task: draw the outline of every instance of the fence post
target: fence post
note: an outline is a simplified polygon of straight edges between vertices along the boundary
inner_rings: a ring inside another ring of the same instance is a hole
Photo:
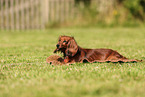
[[[13,10],[14,6],[14,0],[12,0],[10,1],[10,5],[11,13],[10,11],[11,17],[10,16],[11,20],[10,23],[11,21],[10,25],[11,23],[11,29],[14,30],[14,24],[15,26],[14,21],[14,8]]]
[[[0,5],[1,3],[0,8],[1,6],[0,11],[0,28],[3,29],[4,29],[4,25],[3,27],[4,23],[4,19],[3,10],[3,2],[5,1],[1,0]]]
[[[42,20],[42,27],[44,27],[45,23],[49,22],[48,21],[49,15],[48,11],[49,13],[49,0],[41,0],[41,12],[42,18],[41,16]]]
[[[6,16],[5,23],[6,21],[6,26],[5,24],[6,29],[9,29],[9,10],[6,10],[5,12]],[[5,9],[8,9],[8,5],[9,1],[7,0],[5,0]]]

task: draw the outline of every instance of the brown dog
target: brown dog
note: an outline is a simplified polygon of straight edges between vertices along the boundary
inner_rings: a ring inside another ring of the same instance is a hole
[[[58,42],[56,46],[57,47],[54,51],[55,54],[56,52],[61,51],[63,53],[64,57],[66,56],[65,49],[66,51],[67,44],[71,38],[72,40],[73,38],[74,37],[66,36],[60,36],[58,40]]]
[[[67,45],[67,48],[65,52],[66,56],[64,61],[67,63],[81,62],[81,63],[86,61],[91,63],[94,62],[105,62],[109,61],[114,62],[135,62],[138,60],[130,60],[118,53],[118,52],[111,49],[85,49],[78,46],[74,38],[73,38],[71,39],[70,39]]]

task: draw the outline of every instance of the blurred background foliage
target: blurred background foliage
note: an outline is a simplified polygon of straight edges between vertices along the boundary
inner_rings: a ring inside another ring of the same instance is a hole
[[[119,26],[128,27],[132,27],[145,26],[145,0],[111,0],[105,1],[107,0],[101,0],[105,2],[106,2],[105,6],[98,3],[98,5],[94,4],[91,4],[91,0],[76,0],[76,2],[75,6],[76,6],[79,13],[79,14],[76,18],[71,21],[66,21],[62,23],[57,22],[47,23],[49,24],[45,26],[48,28],[53,27],[89,27],[95,26],[96,27],[114,27]],[[101,6],[102,8],[102,9],[100,8]],[[96,7],[97,5],[97,9]]]

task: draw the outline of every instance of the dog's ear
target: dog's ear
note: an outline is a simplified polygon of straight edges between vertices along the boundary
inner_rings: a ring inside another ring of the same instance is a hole
[[[73,56],[77,53],[78,49],[78,46],[74,38],[70,40],[69,41],[67,45],[67,49],[71,54]]]

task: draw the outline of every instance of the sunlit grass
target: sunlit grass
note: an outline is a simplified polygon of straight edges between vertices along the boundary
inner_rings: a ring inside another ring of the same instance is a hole
[[[123,64],[115,63],[94,63],[90,64],[88,63],[82,64],[78,63],[67,66],[53,66],[46,63],[45,61],[48,56],[52,55],[59,35],[69,35],[74,36],[77,42],[81,47],[88,48],[110,48],[116,50],[123,55],[131,59],[140,59],[145,60],[145,28],[108,28],[104,29],[86,28],[81,29],[53,29],[45,31],[21,31],[23,32],[15,31],[17,32],[1,31],[0,34],[0,97],[10,96],[13,97],[28,97],[36,96],[34,97],[48,96],[53,97],[57,96],[68,97],[68,96],[75,97],[83,96],[88,97],[96,96],[111,97],[123,97],[127,96],[134,97],[145,97],[144,89],[145,91],[145,62],[135,63],[121,63]]]

